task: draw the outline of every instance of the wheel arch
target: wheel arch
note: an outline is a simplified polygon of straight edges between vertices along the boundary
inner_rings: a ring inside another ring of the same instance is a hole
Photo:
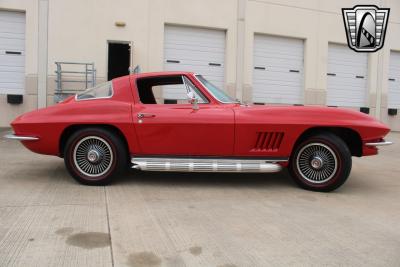
[[[352,156],[362,157],[362,141],[361,137],[359,133],[353,129],[345,127],[313,127],[309,128],[302,133],[296,141],[294,145],[293,150],[302,142],[308,138],[314,135],[324,133],[331,133],[339,137],[345,142],[348,147],[350,151]]]
[[[64,129],[60,137],[59,142],[59,155],[60,157],[64,157],[65,146],[70,136],[77,131],[86,128],[100,128],[105,129],[115,134],[119,137],[120,137],[124,144],[126,148],[126,151],[128,151],[128,155],[126,156],[129,156],[129,147],[128,142],[125,136],[121,130],[117,127],[113,125],[105,124],[76,124],[68,126]]]

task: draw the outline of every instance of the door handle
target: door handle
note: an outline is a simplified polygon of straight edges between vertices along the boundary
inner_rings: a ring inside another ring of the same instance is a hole
[[[144,118],[152,118],[156,116],[154,114],[146,113],[138,113],[137,116],[139,119]]]

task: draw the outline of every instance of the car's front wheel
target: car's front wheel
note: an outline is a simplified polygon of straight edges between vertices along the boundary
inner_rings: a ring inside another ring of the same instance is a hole
[[[352,164],[351,154],[346,144],[342,139],[335,135],[330,133],[322,133],[310,137],[298,145],[295,150],[290,159],[289,171],[295,182],[302,187],[309,190],[326,192],[334,190],[341,186],[347,179],[350,173]]]
[[[117,135],[110,131],[100,128],[85,128],[78,131],[71,135],[66,144],[64,158],[65,164],[70,174],[80,183],[90,185],[102,185],[109,184],[115,175],[125,169],[127,153],[124,144]]]

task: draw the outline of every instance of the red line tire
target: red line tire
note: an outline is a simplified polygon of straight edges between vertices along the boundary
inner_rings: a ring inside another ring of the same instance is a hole
[[[289,168],[289,172],[296,183],[301,187],[308,190],[324,192],[332,191],[340,187],[347,179],[351,171],[352,163],[351,153],[345,142],[337,136],[331,133],[325,132],[310,137],[296,146],[295,150],[290,159]]]
[[[102,128],[94,127],[80,129],[71,135],[66,143],[64,159],[65,164],[68,171],[73,178],[81,184],[90,185],[105,185],[111,183],[115,177],[126,169],[128,157],[127,149],[121,139],[111,131]]]

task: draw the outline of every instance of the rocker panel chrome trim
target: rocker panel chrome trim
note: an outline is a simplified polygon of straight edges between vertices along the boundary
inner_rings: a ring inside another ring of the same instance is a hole
[[[267,160],[228,159],[214,158],[157,158],[133,157],[131,160],[132,168],[147,171],[160,171],[183,172],[255,172],[268,173],[279,172],[282,168],[276,161],[270,162]]]

